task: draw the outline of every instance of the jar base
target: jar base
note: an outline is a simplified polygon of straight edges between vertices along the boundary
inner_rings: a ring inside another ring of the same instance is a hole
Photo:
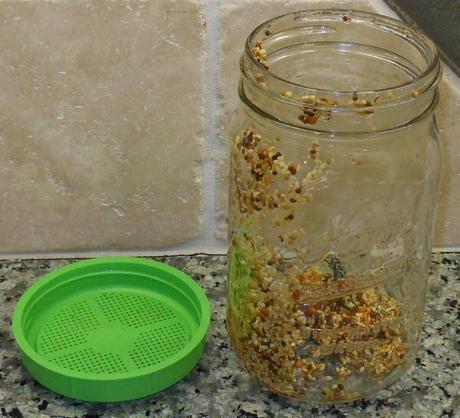
[[[415,362],[415,355],[408,357],[405,362],[399,366],[380,380],[374,377],[366,379],[360,379],[360,382],[354,382],[352,391],[348,387],[340,392],[335,392],[332,388],[345,382],[345,380],[339,380],[327,382],[326,387],[324,381],[319,379],[308,384],[311,388],[310,393],[300,394],[293,390],[284,391],[279,389],[279,386],[274,385],[273,382],[264,381],[248,368],[240,352],[235,345],[230,331],[230,345],[238,360],[242,368],[257,384],[261,385],[264,389],[277,395],[283,398],[295,401],[316,404],[342,404],[360,400],[368,400],[374,397],[378,392],[387,388],[399,380],[410,368]],[[359,390],[359,386],[367,388],[364,390]],[[324,388],[330,388],[330,392],[326,390]]]

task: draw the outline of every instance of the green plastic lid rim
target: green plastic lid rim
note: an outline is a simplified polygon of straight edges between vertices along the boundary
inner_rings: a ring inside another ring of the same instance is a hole
[[[137,378],[173,367],[176,362],[190,355],[203,341],[209,328],[211,313],[209,302],[203,289],[191,278],[180,270],[166,264],[152,260],[132,257],[116,257],[106,257],[81,261],[68,265],[48,273],[28,288],[15,307],[12,320],[12,330],[17,343],[22,353],[28,357],[37,364],[47,369],[51,372],[70,378],[91,381],[113,381]],[[102,377],[94,374],[72,371],[57,366],[37,354],[26,338],[23,331],[24,309],[38,290],[64,273],[91,265],[106,264],[106,263],[119,264],[125,263],[140,264],[162,270],[172,275],[176,278],[186,282],[198,299],[201,310],[201,316],[199,325],[196,331],[192,334],[191,339],[187,345],[177,353],[154,366],[144,368],[134,372],[116,373]]]

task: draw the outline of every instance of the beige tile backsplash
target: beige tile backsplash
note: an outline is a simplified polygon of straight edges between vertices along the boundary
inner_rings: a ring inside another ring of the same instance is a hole
[[[0,1],[0,169],[0,255],[89,254],[101,251],[192,252],[213,249],[217,252],[224,251],[227,170],[225,141],[228,137],[229,121],[237,106],[238,60],[245,37],[255,25],[271,16],[307,7],[338,7],[386,11],[379,0],[340,1],[222,0],[219,5],[213,0],[163,0],[131,1],[117,0],[37,1]],[[460,245],[460,147],[459,134],[460,94],[458,77],[447,70],[442,85],[438,119],[445,159],[435,242],[437,246]],[[218,82],[212,82],[211,73],[218,73]]]
[[[201,217],[202,204],[201,171],[203,137],[203,83],[204,49],[202,7],[199,2],[187,0],[123,1],[72,1],[0,2],[0,154],[0,253],[73,252],[101,249],[148,249],[180,243],[198,237],[202,232]]]

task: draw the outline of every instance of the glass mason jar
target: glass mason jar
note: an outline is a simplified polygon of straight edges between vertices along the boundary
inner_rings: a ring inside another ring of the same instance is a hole
[[[246,370],[270,390],[289,397],[312,401],[344,401],[366,397],[396,380],[414,361],[421,332],[440,168],[439,144],[434,112],[438,99],[438,83],[441,76],[440,62],[433,44],[422,34],[396,20],[369,13],[340,10],[313,10],[284,15],[263,23],[248,38],[242,58],[239,91],[241,109],[231,142],[229,234],[228,329],[234,349]]]

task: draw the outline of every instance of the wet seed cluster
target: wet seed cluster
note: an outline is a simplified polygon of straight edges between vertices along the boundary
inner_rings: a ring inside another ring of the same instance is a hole
[[[291,226],[300,207],[305,212],[313,198],[314,185],[334,163],[333,159],[321,160],[319,143],[313,142],[301,162],[288,161],[273,141],[265,139],[253,129],[246,129],[232,141],[232,180],[231,199],[240,216],[232,221],[234,225],[231,240],[231,255],[236,261],[236,272],[229,279],[229,332],[236,351],[247,370],[273,391],[290,397],[303,398],[319,393],[326,400],[344,400],[360,398],[360,394],[352,383],[357,379],[372,379],[379,381],[396,368],[406,362],[407,339],[403,316],[396,300],[380,287],[351,292],[354,282],[336,256],[329,256],[326,261],[330,267],[327,271],[317,266],[306,266],[305,257],[308,252],[299,242],[305,235],[305,229]],[[276,244],[265,238],[266,221],[271,220],[272,229],[278,231]],[[332,288],[335,293],[334,298],[324,297]],[[287,258],[288,249],[292,255]]]
[[[266,69],[268,70],[269,68],[267,64],[267,52],[264,48],[263,45],[263,41],[259,40],[260,41],[256,41],[254,48],[252,50],[252,54],[255,60],[260,64]]]
[[[318,158],[319,148],[318,142],[314,142],[302,165],[297,163],[286,161],[282,153],[276,150],[274,145],[260,146],[261,136],[249,129],[245,131],[235,139],[234,167],[240,167],[235,170],[236,175],[234,179],[240,212],[250,214],[267,209],[282,209],[286,211],[283,220],[292,221],[295,217],[294,212],[298,203],[306,203],[312,201],[312,195],[308,190],[324,173],[326,167],[334,163],[333,159],[323,161]],[[282,191],[276,186],[279,181],[284,181],[288,184],[286,190]],[[244,167],[241,167],[240,156],[244,159]]]

